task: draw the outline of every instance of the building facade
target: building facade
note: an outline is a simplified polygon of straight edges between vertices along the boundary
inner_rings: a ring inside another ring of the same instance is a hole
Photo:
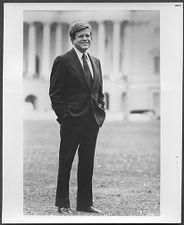
[[[140,113],[151,112],[155,118],[159,118],[160,114],[160,18],[159,11],[146,10],[106,11],[97,10],[93,11],[24,11],[24,24],[23,28],[24,44],[23,87],[24,90],[23,99],[26,110],[32,110],[40,112],[49,112],[52,110],[50,100],[48,94],[50,74],[53,62],[55,57],[68,51],[72,46],[69,36],[69,30],[70,24],[77,20],[84,20],[90,23],[93,33],[93,38],[90,53],[100,59],[102,65],[104,85],[105,100],[107,113],[111,119],[123,119],[134,113]]]

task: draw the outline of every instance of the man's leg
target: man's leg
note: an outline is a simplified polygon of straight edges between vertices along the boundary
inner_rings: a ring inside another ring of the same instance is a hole
[[[85,208],[93,205],[92,184],[92,180],[94,164],[94,160],[96,141],[99,129],[99,127],[96,122],[92,114],[90,113],[87,118],[85,122],[86,122],[85,128],[83,132],[81,143],[78,151],[79,157],[78,168],[78,172],[77,176],[78,182],[77,203],[77,209]]]
[[[59,157],[59,166],[58,173],[57,186],[56,197],[56,201],[55,205],[61,208],[62,207],[69,208],[70,206],[69,191],[69,184],[71,168],[74,157],[79,143],[79,139],[81,131],[80,126],[76,126],[72,123],[72,119],[70,118],[71,119],[64,122],[64,126],[61,126],[61,139]]]

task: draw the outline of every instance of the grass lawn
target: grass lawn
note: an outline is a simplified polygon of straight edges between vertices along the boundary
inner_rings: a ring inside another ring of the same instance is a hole
[[[159,121],[143,122],[126,122],[105,122],[99,133],[96,150],[93,183],[94,206],[103,211],[102,215],[109,216],[157,216],[160,212],[160,125]],[[54,121],[24,121],[24,215],[59,215],[55,206],[55,199],[57,172],[58,166],[59,144],[60,140],[59,133],[59,124]],[[76,195],[77,187],[76,183],[77,153],[72,168],[70,184],[70,194],[71,206],[73,210],[73,215],[94,215],[76,211]]]

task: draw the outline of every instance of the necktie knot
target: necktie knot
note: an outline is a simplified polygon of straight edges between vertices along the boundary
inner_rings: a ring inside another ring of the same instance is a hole
[[[82,59],[85,61],[87,61],[87,55],[84,53],[83,52]]]

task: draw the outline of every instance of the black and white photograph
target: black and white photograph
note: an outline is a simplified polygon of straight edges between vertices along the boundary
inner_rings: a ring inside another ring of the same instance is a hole
[[[181,141],[182,121],[182,34],[183,3],[172,3],[49,3],[4,3],[4,44],[3,99],[4,121],[3,170],[3,223],[11,222],[36,223],[50,222],[55,223],[78,222],[154,223],[181,222],[181,189],[182,149]]]

